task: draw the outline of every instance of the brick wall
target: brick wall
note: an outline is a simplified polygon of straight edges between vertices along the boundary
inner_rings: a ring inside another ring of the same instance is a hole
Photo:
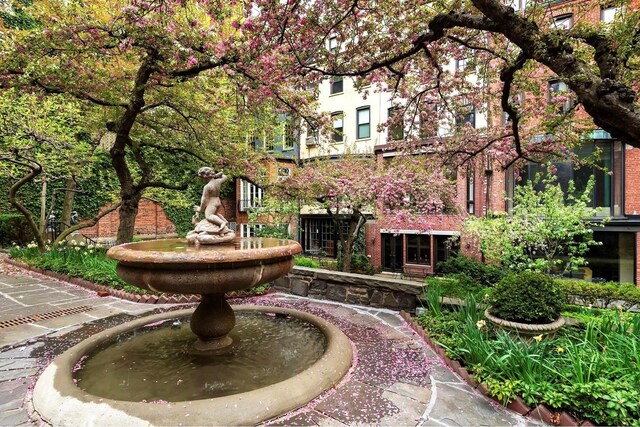
[[[635,274],[635,283],[637,287],[640,287],[640,232],[637,232],[635,238],[636,236],[636,261],[635,265],[636,269]]]
[[[627,148],[625,151],[625,214],[630,215],[640,215],[640,148]]]
[[[170,221],[160,203],[144,198],[140,202],[138,212],[135,223],[134,235],[168,235],[175,234],[176,230],[174,224]],[[102,217],[95,226],[83,229],[81,232],[88,237],[102,239],[110,239],[116,237],[119,224],[119,209],[117,209]],[[103,209],[108,209],[111,204],[107,204]]]

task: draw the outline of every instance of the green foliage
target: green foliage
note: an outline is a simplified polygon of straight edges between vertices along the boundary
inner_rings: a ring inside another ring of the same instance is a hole
[[[443,346],[449,355],[464,364],[477,380],[486,384],[490,394],[505,403],[520,395],[528,405],[534,407],[541,403],[559,411],[567,411],[601,425],[637,425],[640,415],[640,316],[620,310],[593,310],[595,318],[580,327],[566,327],[554,338],[545,338],[526,342],[503,331],[494,329],[482,319],[478,319],[479,311],[474,300],[469,300],[466,308],[450,308],[442,305],[438,316],[432,310],[421,313],[418,320],[427,330],[431,339]],[[583,308],[578,310],[586,311],[591,309]]]
[[[25,244],[33,239],[33,235],[28,227],[25,219],[22,215],[16,214],[0,214],[0,247],[6,247],[14,243],[20,245]]]
[[[258,237],[274,238],[285,239],[293,239],[293,235],[288,232],[288,224],[277,224],[273,225],[264,225],[260,228],[255,231],[255,235]]]
[[[450,258],[443,262],[439,263],[437,272],[447,275],[463,274],[473,279],[478,282],[484,287],[489,287],[493,286],[503,278],[506,273],[504,268],[497,265],[480,262],[462,255],[457,255]]]
[[[24,247],[12,247],[9,252],[10,256],[33,266],[75,277],[79,277],[93,282],[136,293],[146,293],[142,289],[129,285],[117,276],[116,269],[117,262],[106,257],[107,248],[90,245],[71,245],[47,246],[46,252],[40,252],[33,242]]]
[[[491,313],[502,319],[524,323],[547,323],[557,320],[567,299],[559,285],[546,275],[532,272],[522,272],[507,276],[498,283],[490,297]]]
[[[2,19],[5,26],[12,29],[21,30],[29,30],[37,28],[39,25],[39,21],[27,13],[23,7],[19,7],[18,5],[25,6],[29,6],[34,2],[26,0],[18,0],[12,11],[6,11],[0,12],[0,19]]]
[[[621,284],[616,282],[596,283],[573,279],[554,279],[567,295],[576,299],[586,305],[596,305],[600,303],[605,307],[616,301],[620,301],[623,308],[628,309],[635,305],[640,304],[640,288],[638,288],[632,283],[625,283]]]
[[[321,266],[319,262],[310,258],[302,256],[296,256],[294,257],[295,265],[298,266],[312,268],[321,268]]]
[[[590,196],[594,185],[592,178],[581,195],[576,195],[574,185],[570,181],[566,198],[555,176],[516,186],[513,202],[514,207],[509,215],[500,214],[479,218],[470,216],[465,223],[465,232],[471,236],[479,239],[482,252],[491,260],[500,261],[503,266],[513,271],[537,271],[549,273],[557,269],[564,270],[587,264],[582,255],[588,250],[589,246],[599,244],[593,240],[593,225],[587,221],[595,215],[595,210],[590,207]],[[534,187],[538,184],[544,185],[544,190],[538,192]]]

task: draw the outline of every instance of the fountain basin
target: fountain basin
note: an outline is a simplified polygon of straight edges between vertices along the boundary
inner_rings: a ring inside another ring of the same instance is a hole
[[[293,268],[294,262],[293,256],[302,250],[300,244],[294,241],[270,238],[237,238],[230,242],[212,245],[190,245],[184,239],[167,239],[125,244],[110,248],[106,255],[118,262],[116,272],[126,282],[148,290],[181,294],[201,294],[202,300],[191,318],[190,327],[199,338],[193,345],[194,351],[207,353],[223,351],[233,343],[228,334],[235,325],[235,315],[224,297],[225,292],[247,289],[274,280],[288,273]]]
[[[73,370],[83,356],[114,340],[117,336],[159,321],[184,317],[190,314],[193,310],[182,310],[143,318],[99,333],[71,348],[55,359],[45,370],[37,382],[33,392],[33,407],[46,422],[57,425],[253,425],[300,407],[337,383],[351,367],[352,351],[350,341],[338,328],[316,316],[291,309],[270,307],[238,306],[236,310],[283,314],[295,317],[316,326],[326,336],[326,350],[317,362],[299,374],[278,383],[250,391],[218,398],[162,403],[149,403],[115,400],[98,397],[83,391],[73,382]]]

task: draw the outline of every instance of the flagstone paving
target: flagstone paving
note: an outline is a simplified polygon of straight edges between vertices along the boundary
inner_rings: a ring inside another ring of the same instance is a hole
[[[266,425],[313,425],[322,426],[365,425],[440,426],[475,425],[542,425],[537,421],[525,418],[490,401],[465,383],[445,366],[439,358],[421,339],[417,338],[398,315],[392,311],[332,303],[280,294],[273,294],[236,302],[290,307],[323,317],[338,326],[352,340],[354,352],[354,366],[340,383],[305,406],[272,421]],[[0,328],[0,425],[39,425],[44,423],[30,406],[30,393],[39,373],[56,356],[71,346],[95,333],[140,316],[184,307],[172,305],[151,305],[128,302],[111,297],[98,297],[96,293],[3,263],[0,257],[0,326],[21,319],[23,323]],[[52,313],[55,317],[43,319],[36,317]],[[69,308],[73,314],[55,315]]]

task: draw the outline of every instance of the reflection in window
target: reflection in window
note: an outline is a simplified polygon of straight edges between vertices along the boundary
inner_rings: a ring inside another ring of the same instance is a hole
[[[407,248],[406,253],[407,259],[407,263],[412,264],[430,265],[430,235],[406,235]]]
[[[343,91],[343,77],[339,76],[335,77],[333,77],[330,82],[331,83],[330,88],[330,94],[335,94],[342,93]]]
[[[335,142],[342,142],[344,139],[344,132],[343,123],[344,117],[342,112],[337,112],[332,114],[332,122],[333,126],[332,139]]]
[[[564,193],[567,194],[569,181],[573,180],[576,191],[579,195],[585,190],[590,177],[594,176],[594,188],[591,195],[592,207],[596,209],[596,216],[600,217],[611,216],[621,216],[623,212],[623,193],[622,182],[623,146],[619,141],[605,140],[591,140],[578,149],[574,150],[579,159],[593,159],[590,165],[578,165],[571,161],[557,162],[553,163],[558,181]],[[532,163],[527,165],[522,174],[522,183],[533,181],[537,174],[546,174],[546,169],[541,165]],[[512,182],[507,188],[508,198],[512,198],[514,181],[513,171],[506,177]],[[543,189],[543,185],[539,183],[534,187],[539,191]]]
[[[363,107],[358,109],[357,110],[357,139],[367,138],[371,137],[370,136],[370,107]]]

